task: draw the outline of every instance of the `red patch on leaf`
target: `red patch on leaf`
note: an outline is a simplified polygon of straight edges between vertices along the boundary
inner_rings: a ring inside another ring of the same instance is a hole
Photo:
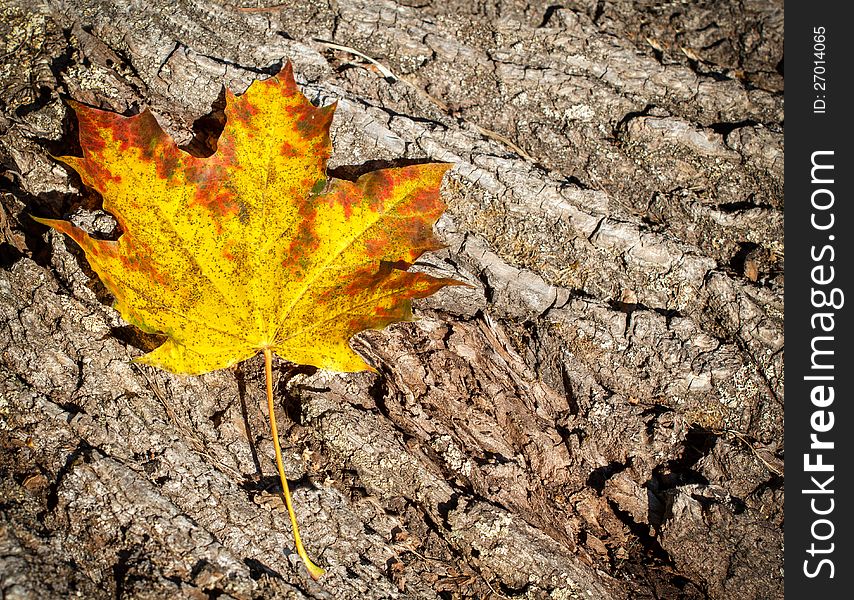
[[[176,152],[174,153],[164,153],[155,164],[156,173],[161,179],[168,180],[172,179],[179,169],[181,165],[180,155]]]
[[[296,232],[290,242],[287,253],[289,257],[285,260],[284,265],[290,269],[298,268],[302,269],[304,265],[290,263],[294,257],[304,256],[311,261],[312,254],[317,251],[320,245],[320,241],[315,231],[315,220],[316,214],[313,208],[305,211],[300,211],[301,220]]]
[[[234,194],[227,190],[221,190],[217,193],[204,192],[200,189],[194,198],[198,204],[203,206],[209,210],[213,214],[224,217],[238,214],[239,210],[239,204]],[[219,232],[221,232],[221,226],[219,218],[214,220]]]
[[[318,197],[325,200],[327,205],[331,207],[338,205],[342,207],[344,212],[345,218],[350,219],[352,212],[352,208],[360,203],[361,199],[361,194],[359,189],[350,182],[343,181],[339,181],[337,186],[329,193],[324,194]]]
[[[172,284],[173,280],[172,276],[160,268],[154,259],[157,255],[154,249],[137,237],[132,237],[126,233],[121,240],[125,248],[124,252],[118,253],[113,249],[106,247],[102,248],[111,252],[125,267],[129,271],[144,272],[149,279],[162,286],[168,286]]]
[[[227,119],[232,120],[245,126],[249,127],[249,123],[261,112],[260,108],[252,104],[249,98],[243,96],[239,102],[230,103],[226,109],[226,113]]]
[[[84,151],[84,154],[98,154],[102,153],[106,145],[106,143],[102,136],[92,127],[83,125],[83,119],[80,117],[80,125],[81,125],[79,138],[81,147]]]
[[[166,137],[153,115],[147,109],[138,115],[123,120],[115,124],[113,131],[113,137],[118,141],[120,151],[126,152],[138,149],[143,157],[148,160],[155,160],[160,157]]]
[[[237,195],[231,188],[222,186],[222,182],[226,180],[226,165],[218,158],[203,159],[193,158],[185,162],[185,173],[188,182],[196,185],[195,193],[189,199],[190,205],[202,206],[208,209],[212,214],[219,217],[237,214],[240,209],[240,203]],[[217,221],[217,228],[221,227]],[[238,168],[232,165],[231,169]]]
[[[366,175],[361,178],[359,182],[363,188],[364,192],[364,196],[372,210],[380,210],[393,195],[395,180],[390,170],[381,170]]]
[[[277,87],[283,97],[291,97],[299,93],[293,74],[293,67],[290,61],[287,61],[284,66],[278,74],[263,82],[265,85]]]
[[[373,239],[365,241],[365,247],[367,255],[371,258],[380,258],[387,247],[388,241],[387,239]]]
[[[292,119],[296,130],[304,140],[315,147],[315,151],[329,145],[329,130],[334,110],[334,105],[318,108],[310,104],[300,104],[293,106],[288,106],[284,110],[288,117]]]
[[[107,181],[117,184],[121,183],[122,179],[120,175],[109,171],[106,167],[99,163],[89,159],[85,159],[79,164],[82,168],[89,179],[90,185],[101,193],[105,190]]]
[[[420,216],[421,219],[428,218],[438,218],[441,214],[442,210],[438,202],[439,197],[438,190],[426,190],[422,189],[415,192],[405,204],[405,210],[410,213]]]
[[[223,257],[228,261],[234,261],[235,257],[233,253],[235,243],[233,240],[229,240],[222,249],[221,253]]]
[[[79,143],[85,154],[89,153],[98,154],[104,150],[105,142],[99,131],[106,130],[112,130],[115,124],[117,117],[122,118],[120,116],[93,108],[75,102],[71,104],[77,116],[79,128]]]
[[[280,146],[279,152],[282,157],[289,158],[295,158],[301,156],[301,153],[291,144],[285,141]]]

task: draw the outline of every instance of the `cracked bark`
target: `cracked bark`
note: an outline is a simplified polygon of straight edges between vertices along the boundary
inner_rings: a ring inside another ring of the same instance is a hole
[[[631,2],[579,3],[574,10],[517,2],[432,4],[427,2],[278,3],[53,0],[0,4],[6,52],[0,79],[0,201],[0,445],[0,587],[5,597],[277,597],[782,598],[783,445],[782,28],[782,6],[699,4],[682,9]],[[238,90],[275,69],[289,57],[308,96],[321,104],[339,100],[331,167],[344,174],[371,160],[386,165],[423,157],[456,163],[442,190],[450,209],[436,227],[448,249],[423,258],[421,268],[463,279],[473,287],[447,289],[417,305],[419,321],[359,335],[352,344],[377,365],[379,374],[339,375],[278,365],[278,397],[290,420],[281,435],[307,547],[330,572],[320,583],[310,581],[295,558],[277,489],[258,357],[233,370],[188,379],[130,364],[152,342],[121,322],[77,249],[29,221],[27,214],[71,218],[80,225],[109,236],[116,225],[70,173],[48,157],[73,151],[74,130],[60,96],[127,113],[148,105],[180,143],[211,144],[222,85]],[[354,49],[384,64],[395,76],[385,78],[367,61],[316,40]]]

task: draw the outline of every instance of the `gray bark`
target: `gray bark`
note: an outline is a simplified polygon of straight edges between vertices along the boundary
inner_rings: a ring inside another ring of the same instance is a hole
[[[566,8],[526,2],[278,2],[49,0],[0,4],[0,158],[3,162],[0,255],[0,583],[2,598],[503,598],[782,598],[783,444],[783,197],[782,3],[574,3]],[[285,459],[306,546],[328,574],[314,583],[295,556],[275,473],[259,356],[233,369],[196,377],[178,376],[129,362],[155,343],[123,322],[74,243],[37,225],[27,215],[70,218],[81,226],[110,236],[116,225],[76,176],[49,156],[74,153],[76,133],[63,97],[129,114],[148,106],[179,143],[208,146],[223,85],[239,93],[254,79],[275,72],[289,58],[305,94],[321,105],[338,100],[330,167],[345,175],[364,162],[384,166],[421,158],[455,163],[442,190],[449,208],[436,227],[447,249],[423,257],[419,268],[468,282],[416,303],[416,321],[358,335],[352,342],[379,373],[341,374],[275,365]]]

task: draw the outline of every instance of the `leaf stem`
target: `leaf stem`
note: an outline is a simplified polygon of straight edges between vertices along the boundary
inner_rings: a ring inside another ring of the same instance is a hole
[[[314,580],[318,579],[326,572],[322,568],[314,564],[310,559],[302,543],[287,481],[284,471],[282,456],[278,435],[273,399],[272,378],[272,354],[270,348],[264,348],[266,385],[268,408],[271,430],[275,451],[275,455],[278,472],[282,486],[282,493],[288,512],[292,526],[293,536],[297,552],[305,565],[309,573]]]

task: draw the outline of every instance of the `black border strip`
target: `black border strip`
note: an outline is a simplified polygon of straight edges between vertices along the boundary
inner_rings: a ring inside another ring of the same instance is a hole
[[[852,139],[849,134],[854,102],[849,83],[854,59],[854,36],[845,3],[817,2],[787,2],[786,7],[785,65],[787,73],[785,93],[785,214],[786,290],[785,294],[786,456],[785,590],[788,598],[843,599],[854,595],[854,569],[852,515],[854,412],[852,345],[852,314],[854,310],[854,289],[850,284],[854,263],[854,235]]]

